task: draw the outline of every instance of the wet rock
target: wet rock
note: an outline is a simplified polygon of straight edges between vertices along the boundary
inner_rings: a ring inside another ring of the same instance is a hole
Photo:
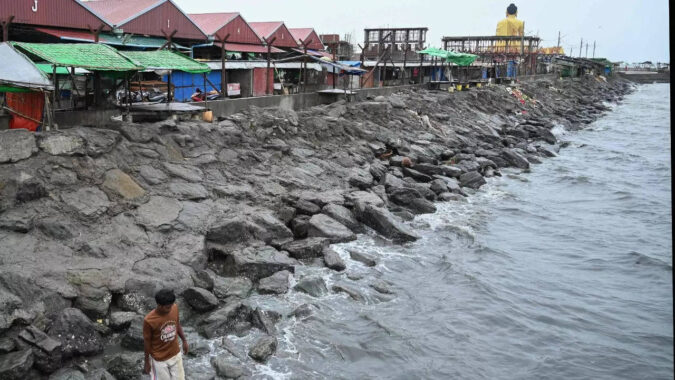
[[[98,217],[107,211],[111,204],[106,194],[97,188],[95,187],[85,187],[72,192],[62,194],[61,197],[64,202],[85,217]]]
[[[130,323],[128,328],[124,334],[121,342],[121,346],[130,350],[135,351],[142,351],[144,347],[143,326],[144,318],[140,315],[136,315]]]
[[[279,313],[272,311],[256,308],[251,315],[251,319],[253,326],[268,334],[272,335],[276,334],[276,329],[275,325],[281,317]]]
[[[250,279],[242,277],[224,277],[216,276],[214,279],[214,287],[213,292],[219,299],[224,300],[232,296],[243,299],[248,297],[253,287],[253,285]]]
[[[323,207],[322,212],[351,230],[351,231],[356,233],[364,230],[361,225],[356,219],[352,212],[348,209],[340,205],[334,204],[328,204]]]
[[[327,293],[328,290],[326,286],[325,282],[322,278],[318,277],[313,277],[300,280],[293,289],[310,295],[314,297],[319,297]]]
[[[374,160],[371,164],[369,168],[369,172],[374,179],[376,181],[380,181],[387,171],[387,167],[383,162],[379,160]]]
[[[225,249],[216,245],[211,245],[210,250],[216,260],[210,264],[216,272],[228,276],[245,276],[253,281],[257,281],[262,278],[270,276],[275,273],[283,270],[287,270],[294,274],[295,270],[294,267],[297,262],[285,254],[272,247],[263,247],[261,248],[249,247],[233,251]]]
[[[384,281],[380,280],[378,280],[373,283],[370,286],[378,292],[382,294],[393,294],[393,292],[391,289],[390,285]]]
[[[431,190],[435,192],[436,194],[440,194],[448,191],[448,187],[446,181],[445,181],[441,179],[435,179],[430,183],[431,187],[430,185]]]
[[[439,200],[444,202],[453,201],[465,201],[464,197],[462,195],[454,193],[447,192],[439,195]]]
[[[140,224],[152,227],[159,227],[164,225],[168,225],[178,218],[179,213],[182,209],[182,205],[178,200],[171,198],[156,196],[152,196],[149,201],[141,206],[137,210],[137,219]]]
[[[20,351],[12,352],[4,355],[0,355],[0,379],[7,380],[22,380],[26,379],[26,375],[33,365],[33,354],[31,349],[28,349]]]
[[[263,336],[256,341],[249,351],[248,354],[251,358],[259,362],[266,362],[270,356],[271,356],[276,352],[277,346],[277,338],[270,336]]]
[[[200,270],[191,275],[193,281],[196,287],[202,288],[211,291],[214,287],[214,281],[210,274],[204,270]]]
[[[416,170],[404,167],[403,170],[403,174],[408,177],[410,177],[419,182],[430,182],[434,179],[430,175],[424,174]]]
[[[364,296],[355,288],[346,284],[335,284],[337,285],[333,285],[332,290],[339,293],[340,292],[344,293],[348,295],[354,300],[360,302],[364,302],[365,300]]]
[[[80,136],[67,135],[60,133],[51,133],[42,137],[39,142],[39,145],[42,150],[51,155],[59,155],[66,156],[81,155],[85,155],[85,142]]]
[[[290,313],[289,317],[294,317],[298,319],[303,319],[310,316],[314,311],[316,308],[315,306],[308,304],[302,304]]]
[[[141,197],[145,194],[145,190],[138,185],[129,175],[118,169],[113,169],[106,172],[105,178],[102,187],[128,200]]]
[[[329,247],[325,247],[323,251],[323,259],[326,267],[336,271],[342,271],[346,269],[346,265],[340,256],[336,251]]]
[[[20,332],[19,337],[23,342],[27,343],[33,352],[34,362],[34,367],[45,373],[50,373],[55,371],[61,366],[62,356],[61,343],[58,341],[50,337],[35,326],[31,325]]]
[[[369,267],[373,267],[377,265],[377,260],[372,256],[368,254],[353,249],[349,249],[348,251],[352,260],[358,261]]]
[[[221,244],[236,243],[240,243],[255,239],[262,241],[268,244],[275,242],[283,244],[285,242],[290,241],[293,237],[293,232],[270,212],[264,211],[248,216],[250,217],[239,216],[226,220],[212,227],[207,234],[207,240]]]
[[[132,353],[119,353],[105,359],[105,367],[110,374],[118,380],[138,380],[142,379],[141,371],[144,365],[144,354],[141,352],[136,352]]]
[[[188,351],[188,356],[193,357],[198,357],[205,356],[209,354],[211,350],[209,342],[203,340],[199,340],[195,342],[190,342],[189,353]]]
[[[307,259],[315,257],[322,257],[324,247],[326,247],[330,244],[330,240],[324,237],[311,237],[301,240],[296,240],[287,243],[281,246],[281,249],[288,252],[290,256],[296,259]]]
[[[102,352],[103,348],[102,341],[94,324],[78,309],[70,308],[66,308],[58,315],[48,330],[49,335],[59,339],[61,343],[64,358],[67,358],[78,355],[93,355]]]
[[[436,211],[436,207],[429,201],[423,197],[423,196],[417,189],[408,187],[394,188],[389,194],[389,199],[395,203],[408,209],[415,213],[419,214],[432,213]]]
[[[283,294],[287,292],[289,288],[289,280],[291,273],[287,271],[281,271],[272,275],[272,276],[260,279],[258,286],[258,292],[262,294]]]
[[[190,306],[194,309],[199,312],[204,312],[209,311],[214,309],[218,306],[219,302],[217,297],[206,289],[196,287],[192,287],[185,290],[182,295]]]
[[[246,360],[246,355],[238,349],[234,342],[226,337],[223,337],[220,342],[220,346],[228,352],[234,357],[242,361]]]
[[[309,237],[323,237],[328,238],[331,243],[338,243],[356,240],[356,235],[348,228],[329,216],[324,214],[318,214],[311,217],[309,221],[308,234]]]
[[[197,328],[200,334],[208,338],[212,338],[230,333],[235,333],[241,329],[250,328],[250,323],[252,310],[249,306],[239,301],[233,301],[214,311],[209,314],[199,322]]]
[[[305,215],[309,215],[309,216],[317,214],[321,212],[321,208],[313,202],[303,199],[299,199],[293,203],[293,205],[297,211],[298,214]]]
[[[232,359],[228,354],[224,354],[216,357],[211,357],[211,364],[215,369],[217,374],[220,378],[229,379],[233,379],[246,378],[251,376],[251,372],[246,368],[237,362]]]
[[[133,266],[132,269],[137,278],[141,278],[152,279],[152,284],[158,287],[166,287],[171,288],[178,293],[182,292],[186,289],[194,285],[191,278],[192,269],[175,260],[156,257],[150,257],[136,262]],[[146,294],[149,296],[154,296],[154,292],[160,289],[154,289]]]
[[[400,223],[392,213],[382,207],[378,207],[362,202],[356,202],[354,209],[355,213],[358,220],[370,227],[382,235],[397,242],[415,241],[419,238],[412,230]]]
[[[480,188],[483,185],[487,183],[480,173],[476,171],[473,171],[460,175],[460,182],[461,186],[476,189]]]
[[[114,330],[123,330],[128,328],[133,320],[139,315],[134,312],[117,311],[110,314],[109,322],[109,326]]]
[[[530,165],[526,158],[524,156],[512,149],[503,149],[501,155],[502,158],[507,161],[511,165],[523,169],[528,169]]]
[[[0,131],[0,164],[15,162],[29,158],[38,151],[35,139],[35,134],[25,129],[12,129],[8,130]]]

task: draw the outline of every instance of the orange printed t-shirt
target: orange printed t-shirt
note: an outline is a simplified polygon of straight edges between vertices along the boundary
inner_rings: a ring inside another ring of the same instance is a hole
[[[177,337],[177,329],[179,322],[179,314],[177,305],[175,303],[171,308],[170,312],[165,315],[160,315],[154,309],[144,317],[143,330],[144,341],[151,341],[151,356],[157,361],[164,361],[169,359],[176,355],[180,352],[180,348]]]

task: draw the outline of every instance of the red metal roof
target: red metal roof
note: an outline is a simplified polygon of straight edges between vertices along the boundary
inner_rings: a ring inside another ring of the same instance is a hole
[[[239,13],[234,12],[232,13],[220,13],[190,14],[188,15],[207,35],[216,37],[216,39],[223,38],[229,34],[228,42],[251,44],[263,44],[262,40]]]
[[[98,28],[102,23],[106,30],[110,30],[110,25],[100,16],[88,8],[81,2],[77,0],[58,0],[38,1],[37,3],[33,0],[0,0],[0,18],[4,20],[7,16],[14,16],[13,23],[18,24],[22,24],[83,29],[88,30],[88,25],[94,28]]]
[[[87,6],[93,11],[102,16],[110,24],[123,29],[125,33],[131,33],[163,37],[165,31],[168,35],[175,30],[174,38],[193,39],[203,40],[207,37],[198,26],[171,0],[96,0],[86,2]]]
[[[297,44],[301,46],[301,40],[306,42],[310,40],[312,41],[307,47],[310,49],[319,50],[323,50],[324,48],[323,44],[319,36],[313,28],[289,28],[289,30],[296,41]]]
[[[267,39],[270,40],[274,37],[277,37],[272,46],[283,47],[297,47],[297,43],[288,29],[283,22],[251,22],[249,24],[258,35]]]
[[[258,53],[267,53],[267,47],[262,45],[248,44],[230,43],[226,43],[225,46],[227,51],[239,52]],[[283,53],[284,51],[278,48],[272,47],[271,53]],[[217,46],[221,46],[221,43],[213,43]]]

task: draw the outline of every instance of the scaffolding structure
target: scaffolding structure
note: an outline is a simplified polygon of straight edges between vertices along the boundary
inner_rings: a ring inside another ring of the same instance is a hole
[[[529,36],[447,36],[442,38],[443,46],[444,50],[473,54],[478,55],[477,63],[486,64],[498,64],[513,61],[517,62],[520,69],[525,75],[536,73],[537,58],[540,49],[539,44],[541,40],[539,37]]]

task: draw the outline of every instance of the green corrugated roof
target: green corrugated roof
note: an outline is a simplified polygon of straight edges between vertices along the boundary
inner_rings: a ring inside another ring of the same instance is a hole
[[[43,72],[47,74],[53,74],[54,69],[54,65],[53,65],[49,63],[37,63],[36,66]],[[71,72],[70,71],[68,67],[56,67],[56,74],[61,75],[67,75]],[[78,70],[80,71],[76,71],[75,75],[82,75],[89,72],[86,70]]]
[[[143,66],[147,69],[156,70],[177,70],[192,73],[203,73],[211,71],[208,65],[198,62],[182,54],[167,50],[156,50],[154,51],[125,51],[121,53],[138,65]]]
[[[113,48],[104,44],[51,44],[33,43],[15,42],[14,45],[29,53],[37,56],[57,66],[76,67],[99,71],[132,71],[143,70],[142,66],[134,64],[126,57],[120,54]]]

